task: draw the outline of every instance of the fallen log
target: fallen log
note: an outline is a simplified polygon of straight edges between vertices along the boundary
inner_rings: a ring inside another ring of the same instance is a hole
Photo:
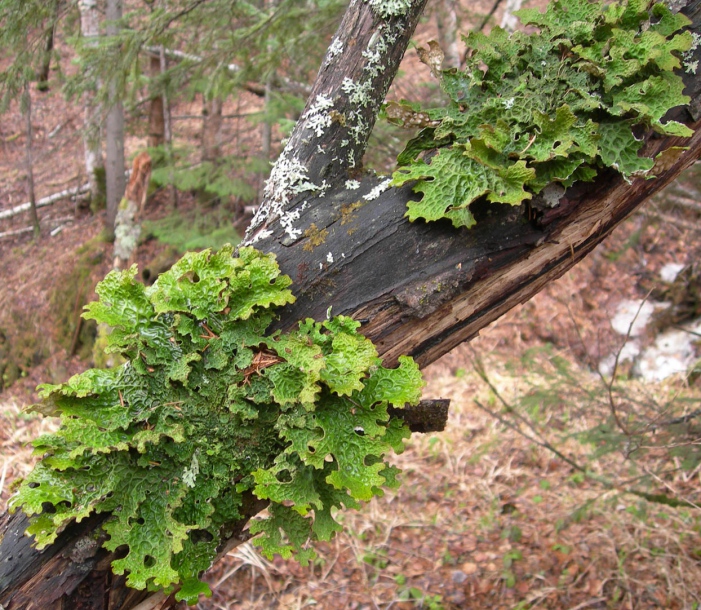
[[[62,200],[89,192],[89,183],[80,186],[64,190],[46,197],[39,199],[36,203],[37,208],[51,205]],[[0,220],[13,217],[31,209],[31,203],[27,202],[13,207],[7,210],[0,211]]]

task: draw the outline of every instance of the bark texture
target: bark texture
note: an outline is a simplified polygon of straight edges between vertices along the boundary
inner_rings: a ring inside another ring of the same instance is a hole
[[[84,119],[83,136],[84,156],[86,173],[90,189],[90,195],[93,202],[98,201],[103,195],[97,173],[104,169],[104,160],[102,154],[101,141],[100,109],[94,100],[94,92],[86,92],[83,97]],[[81,34],[88,45],[97,45],[99,35],[99,14],[96,0],[80,0],[78,4],[81,21]]]
[[[364,126],[356,119],[372,122],[423,6],[417,3],[405,15],[377,16],[366,3],[352,3],[323,65],[307,107],[270,179],[266,202],[248,238],[260,249],[276,252],[282,270],[293,278],[297,303],[283,310],[278,327],[293,327],[301,317],[324,318],[330,305],[334,314],[351,314],[363,323],[362,331],[376,343],[379,353],[391,364],[401,354],[411,354],[424,366],[472,336],[511,307],[526,300],[579,261],[649,196],[663,187],[696,159],[701,151],[701,131],[688,140],[650,138],[647,153],[679,144],[689,148],[672,166],[657,168],[658,179],[627,184],[614,173],[603,173],[594,184],[569,188],[556,208],[542,213],[528,206],[476,208],[478,225],[470,230],[456,230],[448,223],[407,223],[404,204],[413,196],[410,186],[392,190],[379,178],[357,171],[367,140],[362,127],[356,142],[349,128]],[[21,534],[25,524],[20,514],[0,521],[0,602],[6,610],[41,608],[129,609],[141,601],[143,594],[126,590],[121,578],[108,574],[110,555],[86,541],[84,552],[79,552],[80,540],[92,540],[99,517],[68,528],[53,545],[38,553]],[[688,93],[693,99],[689,109],[679,109],[677,118],[696,128],[701,126],[700,78],[688,74]],[[372,51],[382,33],[397,31],[396,48],[387,53],[387,72],[372,73]],[[376,98],[365,107],[345,78],[356,84],[368,83]],[[151,597],[143,607],[172,608],[172,599]],[[699,0],[694,0],[686,11],[700,32]],[[319,94],[334,105],[322,104],[331,121],[319,121]],[[249,497],[245,515],[253,516],[263,505]],[[238,524],[234,545],[246,521]],[[345,184],[350,176],[358,183]]]
[[[440,0],[436,6],[436,23],[438,34],[438,41],[444,53],[443,69],[459,68],[461,63],[459,49],[459,30],[457,14],[456,0]]]
[[[202,147],[201,158],[203,162],[217,162],[221,156],[221,132],[223,120],[222,114],[223,110],[223,103],[221,99],[215,97],[210,100],[203,101],[203,119],[202,134],[201,138],[202,142]]]
[[[112,104],[107,113],[106,124],[106,206],[105,230],[109,235],[113,235],[115,219],[117,214],[118,207],[125,190],[124,130],[124,113],[122,99],[118,97],[116,83],[112,82],[110,86],[110,93]],[[107,21],[107,36],[115,36],[118,32],[118,22],[122,17],[122,0],[107,0],[105,17]]]
[[[37,209],[34,174],[33,151],[33,143],[34,135],[32,123],[32,105],[31,90],[28,82],[25,86],[23,100],[26,129],[25,162],[27,181],[27,187],[30,206],[30,215],[32,222],[34,237],[37,238],[40,233],[40,227]]]
[[[160,93],[153,95],[150,102],[149,117],[149,124],[148,147],[155,148],[165,143],[165,125],[164,102],[163,97]],[[150,55],[150,73],[151,79],[157,79],[161,73],[161,61],[159,56]]]
[[[152,166],[152,160],[147,152],[141,152],[135,157],[132,167],[132,172],[126,188],[125,195],[120,204],[115,221],[115,233],[113,269],[125,268],[129,263],[136,248],[141,232],[141,217],[147,198]]]

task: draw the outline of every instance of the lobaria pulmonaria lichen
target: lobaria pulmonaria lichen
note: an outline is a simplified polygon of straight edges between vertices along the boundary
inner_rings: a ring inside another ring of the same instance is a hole
[[[635,129],[652,129],[664,135],[690,136],[693,132],[681,123],[661,121],[670,108],[688,103],[681,78],[672,72],[681,67],[680,57],[695,44],[690,32],[677,33],[691,21],[662,4],[639,0],[612,3],[584,0],[555,0],[543,14],[532,8],[516,12],[524,24],[538,27],[538,32],[510,34],[496,26],[489,35],[471,33],[464,39],[469,51],[466,69],[441,72],[441,85],[451,100],[445,108],[424,110],[431,125],[410,141],[398,160],[401,167],[394,173],[394,186],[417,180],[414,190],[424,195],[421,200],[408,203],[409,220],[449,218],[456,227],[475,225],[469,205],[482,196],[491,202],[518,205],[554,182],[566,187],[579,180],[592,180],[602,166],[614,168],[626,178],[649,175],[655,161],[638,155],[645,142],[635,136]],[[418,156],[428,149],[439,149],[428,163]],[[418,110],[405,103],[407,114]]]
[[[127,357],[126,365],[110,370],[89,370],[60,385],[41,385],[42,402],[31,409],[62,418],[59,430],[34,440],[36,454],[43,456],[10,503],[30,515],[29,529],[39,549],[51,543],[66,525],[95,513],[111,513],[104,524],[107,550],[128,547],[126,555],[111,564],[116,574],[128,574],[127,582],[131,587],[172,590],[179,586],[177,598],[193,603],[210,588],[198,578],[211,565],[227,525],[241,518],[239,510],[244,492],[271,501],[269,518],[252,523],[251,532],[263,532],[256,542],[265,554],[296,555],[304,563],[314,556],[309,540],[328,540],[339,528],[331,509],[354,506],[397,484],[397,470],[382,459],[390,450],[400,452],[409,433],[402,421],[388,416],[388,407],[418,402],[423,379],[412,359],[402,356],[398,369],[384,369],[372,343],[357,332],[360,323],[342,315],[319,323],[307,318],[294,332],[265,334],[277,307],[294,301],[288,276],[281,275],[274,257],[243,247],[235,258],[229,245],[213,255],[210,251],[187,254],[149,288],[134,280],[138,270],[110,273],[97,289],[100,300],[89,305],[84,316],[112,326],[108,350]]]

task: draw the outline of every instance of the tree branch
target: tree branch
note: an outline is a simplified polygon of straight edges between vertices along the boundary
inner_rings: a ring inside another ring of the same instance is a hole
[[[297,203],[314,194],[323,196],[331,186],[345,180],[349,171],[360,168],[369,137],[386,94],[395,77],[406,48],[427,0],[412,0],[402,14],[389,14],[381,2],[351,2],[321,66],[306,106],[282,154],[274,166],[265,191],[265,199],[251,225],[248,234],[252,243],[268,235],[270,226]],[[284,217],[282,223],[289,226]]]

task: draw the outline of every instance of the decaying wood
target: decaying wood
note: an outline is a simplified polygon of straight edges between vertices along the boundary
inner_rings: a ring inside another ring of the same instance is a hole
[[[123,197],[116,215],[114,230],[115,235],[114,246],[114,257],[113,268],[119,269],[126,265],[131,258],[136,247],[141,230],[140,216],[146,203],[152,168],[152,160],[147,152],[140,152],[134,159],[131,174]]]
[[[124,575],[113,575],[109,567],[112,561],[124,555],[124,550],[118,549],[114,552],[107,552],[101,545],[105,536],[99,527],[106,515],[97,515],[69,527],[59,536],[56,542],[42,551],[36,551],[28,537],[21,535],[28,523],[27,517],[20,511],[12,515],[4,514],[0,520],[0,605],[4,610],[106,610],[133,609],[152,595],[147,591],[139,591],[126,587]],[[231,535],[220,551],[220,557],[251,537],[244,529],[247,519],[231,526]],[[268,504],[247,493],[243,500],[242,511],[246,514],[255,515]],[[171,604],[162,607],[174,607],[174,598]]]
[[[583,258],[650,195],[662,188],[700,155],[701,131],[688,140],[654,137],[648,143],[648,155],[678,144],[689,149],[669,167],[659,168],[657,180],[625,182],[614,172],[601,174],[594,184],[576,185],[566,192],[555,209],[543,211],[534,206],[474,206],[479,225],[470,230],[456,230],[448,223],[408,223],[404,216],[406,202],[413,197],[411,185],[370,196],[382,180],[359,172],[357,165],[338,155],[343,147],[340,121],[319,140],[311,138],[303,116],[291,138],[293,152],[309,171],[309,180],[319,185],[324,178],[330,185],[322,197],[301,196],[286,203],[283,211],[298,213],[293,236],[277,220],[280,211],[260,219],[249,237],[258,248],[276,253],[282,270],[293,278],[296,303],[284,309],[277,327],[289,328],[305,317],[324,318],[330,305],[334,314],[351,314],[362,323],[362,331],[375,342],[386,363],[395,363],[400,354],[412,354],[423,367],[472,336],[516,304],[524,302]],[[20,514],[0,521],[0,604],[7,610],[77,608],[128,610],[145,600],[146,595],[125,589],[123,578],[110,575],[108,568],[110,557],[103,549],[78,553],[79,542],[100,523],[98,517],[70,527],[47,549],[38,553],[21,534],[26,523]],[[365,3],[352,3],[337,37],[349,45],[349,56],[360,63],[372,35],[374,20]],[[347,71],[322,67],[310,100],[322,93],[338,100],[339,117],[351,111],[339,93],[344,78],[355,70],[360,79],[363,68],[348,60]],[[687,75],[690,108],[680,110],[677,117],[696,129],[701,125],[700,77]],[[694,0],[687,11],[694,21],[694,30],[700,33],[699,0]],[[263,504],[248,497],[245,516],[253,516]],[[405,45],[422,7],[416,5],[406,38],[397,43]],[[237,524],[230,546],[237,543],[247,519]],[[149,601],[168,608],[173,607],[172,599],[160,597]],[[360,188],[350,189],[344,184],[349,177],[359,180]],[[379,76],[376,89],[382,93],[385,84]],[[362,155],[366,142],[353,149]],[[392,80],[394,65],[385,76]]]

